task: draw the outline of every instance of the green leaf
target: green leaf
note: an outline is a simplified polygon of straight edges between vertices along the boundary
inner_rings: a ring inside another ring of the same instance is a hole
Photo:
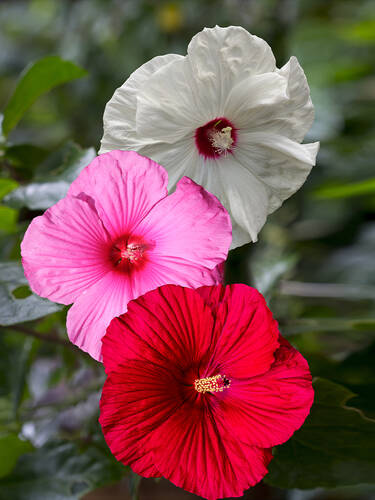
[[[343,184],[331,186],[322,187],[316,190],[314,194],[316,198],[323,199],[332,199],[354,197],[354,196],[373,195],[375,192],[375,178],[371,178],[364,181],[348,184]]]
[[[43,182],[35,182],[15,189],[4,198],[4,202],[14,208],[20,208],[25,206],[32,210],[43,209],[47,209],[65,196],[72,181],[77,177],[84,167],[88,165],[96,156],[94,148],[83,149],[73,143],[69,143],[64,149],[64,158],[55,175],[49,175],[50,180]]]
[[[0,178],[0,200],[7,194],[18,186],[17,182],[11,179],[5,178]]]
[[[373,483],[375,479],[374,475],[375,459],[375,421],[367,418],[358,409],[345,405],[355,395],[343,386],[324,379],[317,379],[314,384],[315,392],[315,400],[309,416],[300,430],[285,444],[274,449],[275,458],[270,464],[269,473],[265,479],[268,483],[278,487],[307,489],[318,487],[335,487],[341,485],[349,485],[361,482]]]
[[[91,446],[80,449],[75,443],[54,443],[43,447],[34,452],[21,457],[13,473],[0,481],[0,500],[75,500],[81,498],[86,493],[100,486],[119,480],[126,470],[122,464],[118,463],[108,450],[97,446]]]
[[[5,326],[33,320],[60,310],[63,306],[53,303],[34,294],[22,299],[17,299],[12,292],[20,286],[28,283],[24,275],[22,267],[18,264],[13,262],[0,263],[0,325]]]
[[[38,146],[30,144],[18,144],[10,146],[5,149],[4,156],[5,158],[23,179],[28,179],[32,178],[36,167],[42,163],[48,155],[48,151]]]
[[[87,75],[86,71],[69,61],[65,61],[56,56],[49,56],[35,62],[27,67],[23,73],[11,98],[4,111],[4,117],[2,125],[2,130],[5,137],[15,127],[26,111],[35,101],[38,97],[59,85]]]
[[[8,234],[14,233],[17,228],[16,222],[17,223],[18,214],[17,210],[14,209],[7,206],[0,205],[0,232]]]
[[[20,440],[16,433],[8,433],[0,436],[0,478],[1,478],[9,474],[13,469],[19,457],[25,453],[30,452],[32,448],[31,444],[27,441]]]

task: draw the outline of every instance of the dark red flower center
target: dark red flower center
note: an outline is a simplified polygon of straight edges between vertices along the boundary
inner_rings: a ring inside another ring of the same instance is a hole
[[[147,256],[147,250],[152,246],[145,242],[145,241],[142,237],[132,236],[123,236],[115,241],[110,250],[110,260],[117,271],[129,273],[135,270],[139,270],[144,267],[148,259]]]
[[[216,158],[233,152],[237,139],[237,131],[233,124],[229,120],[224,117],[218,117],[195,130],[195,143],[200,154],[206,158]]]
[[[194,387],[196,391],[201,393],[210,392],[221,392],[225,389],[230,387],[231,381],[224,375],[220,375],[198,379],[196,379],[194,383]]]

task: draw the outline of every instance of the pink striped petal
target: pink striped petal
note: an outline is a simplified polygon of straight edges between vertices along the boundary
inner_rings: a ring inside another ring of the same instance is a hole
[[[101,155],[94,159],[89,166],[84,169],[80,175],[72,184],[67,195],[73,195],[85,198],[89,196],[94,202],[99,215],[113,239],[132,232],[134,228],[147,214],[158,201],[167,196],[168,175],[162,167],[153,161],[132,151],[118,151],[114,150]]]
[[[185,286],[198,287],[199,283],[214,284],[219,281],[211,279],[206,279],[203,270],[211,271],[226,259],[231,240],[231,222],[227,212],[216,197],[187,177],[183,177],[178,183],[175,192],[159,202],[137,227],[137,233],[157,243],[150,253],[150,257],[154,263],[155,267],[165,278],[164,283],[179,284]]]

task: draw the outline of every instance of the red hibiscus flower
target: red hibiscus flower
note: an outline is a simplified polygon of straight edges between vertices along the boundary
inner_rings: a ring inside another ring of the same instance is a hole
[[[231,496],[241,496],[244,490],[260,481],[265,475],[272,456],[270,448],[286,441],[302,425],[308,414],[313,400],[311,377],[306,360],[279,334],[277,324],[260,293],[247,285],[238,285],[203,287],[195,290],[167,284],[129,303],[127,313],[112,321],[103,340],[103,360],[108,377],[103,388],[100,421],[106,441],[115,457],[144,477],[165,477],[178,486],[210,500]]]

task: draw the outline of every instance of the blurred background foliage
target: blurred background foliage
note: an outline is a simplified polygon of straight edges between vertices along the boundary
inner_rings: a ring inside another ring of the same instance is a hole
[[[285,336],[308,358],[315,381],[316,401],[305,426],[286,444],[276,449],[269,476],[243,497],[289,500],[366,499],[375,498],[375,372],[375,167],[375,5],[373,0],[184,0],[168,2],[154,0],[2,0],[0,4],[0,110],[4,113],[3,134],[0,138],[0,361],[0,500],[52,500],[136,498],[138,480],[113,458],[106,447],[97,422],[100,391],[104,378],[103,368],[67,341],[65,326],[66,308],[34,296],[30,291],[19,263],[19,245],[29,221],[64,195],[70,182],[96,154],[102,133],[102,114],[107,101],[134,69],[155,55],[174,52],[184,55],[190,38],[205,26],[240,25],[271,43],[279,66],[296,54],[308,77],[317,117],[307,139],[322,141],[317,165],[302,189],[269,218],[256,243],[232,251],[227,267],[227,282],[244,282],[256,286],[265,294]],[[164,481],[142,480],[139,498],[194,498]]]

